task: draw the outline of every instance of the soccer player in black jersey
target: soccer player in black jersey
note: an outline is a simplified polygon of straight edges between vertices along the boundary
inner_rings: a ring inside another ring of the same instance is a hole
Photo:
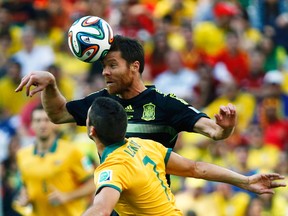
[[[142,138],[151,139],[160,142],[166,147],[173,148],[176,142],[178,133],[183,131],[200,133],[215,140],[225,139],[233,132],[236,122],[236,112],[235,107],[231,104],[220,107],[219,113],[215,115],[215,121],[209,118],[206,114],[199,111],[183,100],[172,94],[164,94],[158,91],[156,86],[145,86],[142,80],[141,75],[144,69],[144,53],[143,48],[138,41],[117,34],[108,53],[102,62],[103,66],[103,71],[102,73],[105,78],[107,88],[101,90],[91,94],[83,99],[67,102],[58,89],[55,78],[51,73],[44,71],[36,71],[32,72],[23,78],[15,92],[21,91],[25,85],[26,87],[27,95],[32,96],[36,93],[42,91],[42,103],[51,120],[55,123],[62,123],[75,122],[81,126],[85,126],[87,112],[91,104],[96,97],[103,96],[110,97],[118,101],[124,108],[128,116],[128,122],[127,137],[136,136]],[[32,84],[36,87],[31,90]]]
[[[126,111],[128,116],[128,126],[127,137],[136,136],[143,138],[149,138],[162,143],[166,147],[174,147],[179,132],[183,131],[200,133],[215,140],[225,139],[233,132],[236,122],[236,112],[235,107],[231,104],[220,107],[219,113],[215,115],[215,121],[211,119],[205,114],[199,111],[181,99],[172,94],[163,94],[157,90],[157,87],[151,86],[145,86],[142,80],[141,75],[144,69],[144,53],[143,48],[140,43],[133,39],[116,35],[109,52],[103,60],[103,71],[102,73],[105,78],[107,88],[91,94],[83,99],[67,102],[58,89],[55,78],[52,74],[46,71],[36,71],[32,72],[23,78],[15,92],[21,91],[25,85],[26,87],[27,95],[32,96],[38,92],[42,91],[42,102],[46,111],[53,122],[58,124],[63,123],[74,122],[84,127],[88,109],[95,98],[101,96],[105,96],[113,98],[122,104]],[[35,88],[31,89],[32,84]]]
[[[75,122],[84,127],[88,110],[94,99],[100,96],[110,97],[118,101],[124,108],[128,117],[127,137],[136,136],[141,138],[152,139],[161,143],[166,147],[173,148],[176,142],[178,133],[182,131],[193,132],[202,134],[214,140],[220,140],[229,137],[233,131],[236,123],[237,118],[235,106],[231,104],[219,107],[219,113],[215,115],[215,120],[210,119],[206,114],[199,111],[189,104],[172,94],[163,94],[157,90],[157,87],[151,86],[145,86],[141,76],[144,69],[144,51],[142,45],[136,40],[118,35],[116,35],[108,53],[102,61],[103,69],[102,73],[106,82],[106,88],[97,92],[93,93],[82,99],[68,102],[66,100],[58,89],[55,78],[52,74],[46,71],[33,71],[24,77],[15,91],[20,91],[25,87],[28,96],[32,96],[38,92],[41,92],[42,103],[51,121],[58,124],[71,122]],[[36,87],[31,89],[32,85]]]

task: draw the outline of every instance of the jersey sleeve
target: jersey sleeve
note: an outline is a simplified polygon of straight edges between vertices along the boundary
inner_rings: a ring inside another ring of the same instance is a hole
[[[66,108],[70,114],[74,117],[75,122],[80,126],[84,126],[86,125],[86,121],[88,110],[95,99],[96,98],[102,96],[108,96],[107,91],[103,89],[103,90],[98,91],[91,94],[83,98],[78,100],[74,100],[66,103]]]
[[[96,194],[104,187],[109,187],[113,188],[117,190],[121,193],[124,190],[128,188],[129,176],[125,170],[125,166],[123,164],[117,163],[112,163],[110,162],[108,163],[104,162],[106,163],[104,167],[96,170],[94,174],[94,180],[96,187]]]
[[[162,156],[164,159],[165,167],[170,157],[172,150],[172,148],[168,148],[162,145],[161,143],[155,142],[156,147],[162,155]]]
[[[161,143],[151,140],[146,139],[142,139],[140,140],[144,143],[142,147],[146,149],[146,151],[148,151],[149,156],[153,155],[153,159],[160,162],[164,160],[165,165],[166,165],[170,157],[172,150],[172,148],[168,148],[161,144]],[[137,137],[136,140],[139,140]],[[160,154],[161,156],[161,157],[159,156]]]
[[[206,114],[195,108],[184,100],[177,97],[173,94],[169,94],[164,96],[164,101],[162,109],[165,109],[167,112],[167,119],[169,119],[169,124],[173,126],[178,132],[185,131],[189,132],[193,132],[193,128],[196,122],[202,117],[209,118]]]
[[[89,178],[93,176],[94,167],[90,159],[85,155],[81,152],[81,150],[75,147],[72,151],[70,159],[74,161],[71,162],[71,169],[74,175],[74,178],[77,179],[78,182],[83,182]]]

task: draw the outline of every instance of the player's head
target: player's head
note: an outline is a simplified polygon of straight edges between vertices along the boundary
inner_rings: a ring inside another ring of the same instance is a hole
[[[123,141],[125,137],[127,126],[127,116],[125,111],[123,107],[116,101],[110,98],[106,97],[100,97],[95,99],[90,108],[88,112],[87,120],[88,134],[90,138],[96,137],[105,145],[110,145],[119,142]]]
[[[119,35],[114,35],[114,40],[109,50],[109,52],[120,51],[121,55],[121,56],[127,63],[129,65],[137,61],[139,62],[139,73],[142,74],[144,70],[144,66],[145,62],[144,57],[144,50],[142,45],[135,39],[133,39]]]
[[[36,139],[38,139],[44,141],[45,141],[57,135],[58,127],[59,126],[55,124],[50,121],[48,116],[41,103],[32,110],[31,117],[31,129],[34,131]]]
[[[107,89],[110,94],[117,94],[121,96],[125,95],[132,89],[138,88],[137,85],[142,82],[141,75],[144,69],[144,53],[142,45],[136,40],[125,37],[118,35],[116,35],[108,53],[102,61],[103,69],[102,74],[104,77],[106,83]]]

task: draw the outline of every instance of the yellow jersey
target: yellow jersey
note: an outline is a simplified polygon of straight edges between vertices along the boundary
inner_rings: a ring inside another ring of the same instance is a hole
[[[115,209],[119,215],[135,215],[139,216],[143,215],[172,216],[182,215],[181,211],[176,208],[175,203],[175,198],[168,185],[165,175],[166,175],[165,168],[172,150],[165,147],[163,145],[152,140],[146,140],[138,138],[129,138],[121,143],[117,143],[106,147],[103,152],[101,159],[101,163],[96,169],[94,175],[94,179],[96,187],[96,193],[100,191],[102,187],[110,187],[118,190],[121,194]]]
[[[87,198],[79,198],[61,205],[54,205],[48,202],[48,194],[55,188],[62,192],[67,192],[72,191],[79,187],[84,181],[93,176],[94,168],[90,162],[77,147],[63,140],[55,140],[54,144],[51,147],[49,152],[43,155],[38,154],[34,145],[30,145],[21,149],[17,153],[17,162],[23,183],[27,190],[28,195],[32,204],[33,211],[33,215],[42,216],[50,215],[57,216],[79,216],[84,212],[89,204],[87,202]]]

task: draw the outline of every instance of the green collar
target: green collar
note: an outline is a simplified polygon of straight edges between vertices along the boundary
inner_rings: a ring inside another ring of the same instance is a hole
[[[110,153],[111,153],[115,150],[123,145],[127,142],[126,138],[125,140],[115,143],[105,147],[105,148],[100,159],[100,163],[103,163]]]
[[[58,138],[56,138],[53,143],[49,149],[49,151],[47,152],[54,153],[56,151],[58,143]],[[44,157],[45,155],[45,153],[40,153],[42,154],[38,153],[37,149],[37,145],[35,145],[34,148],[33,154],[36,155],[40,155],[40,157]]]

